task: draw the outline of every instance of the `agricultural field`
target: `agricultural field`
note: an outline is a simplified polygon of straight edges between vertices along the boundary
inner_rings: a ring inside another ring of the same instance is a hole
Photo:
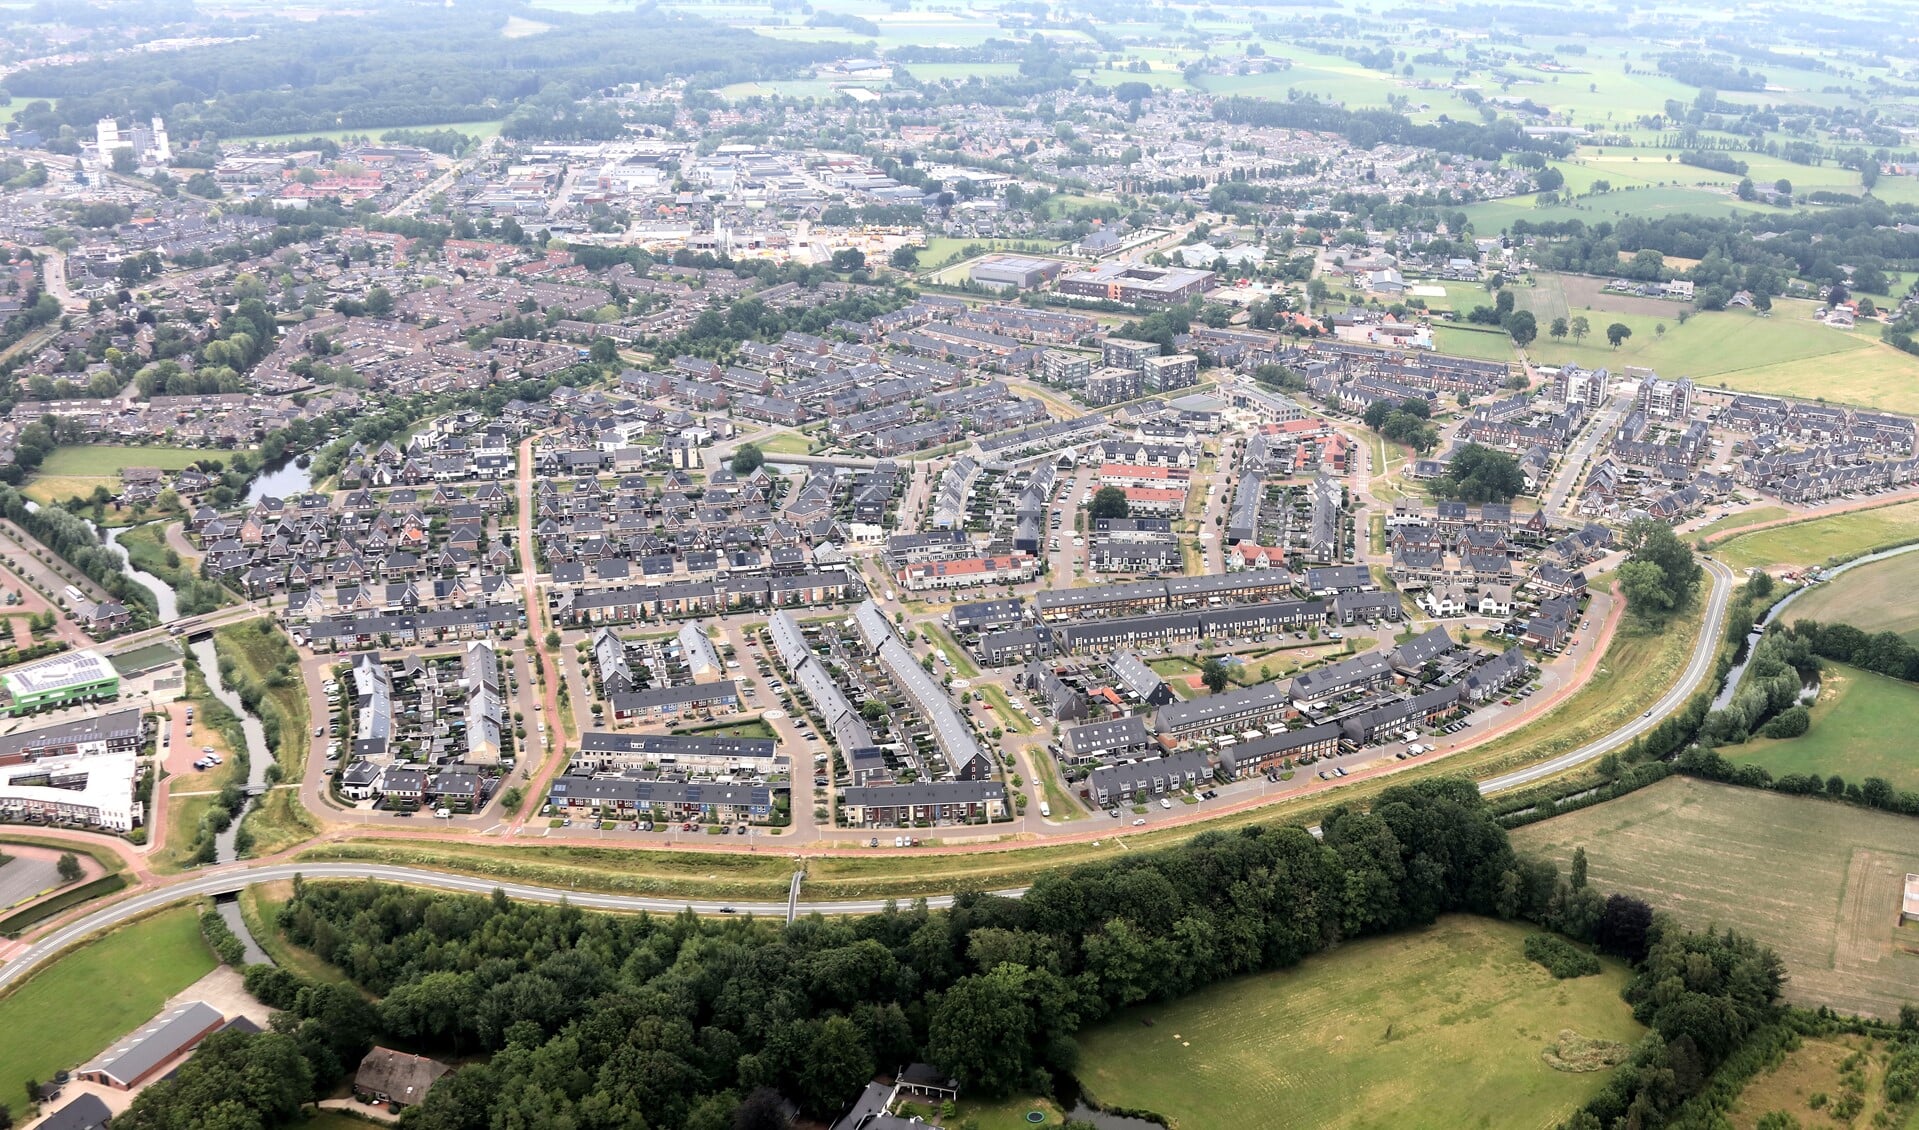
[[[1788,621],[1801,619],[1847,623],[1871,632],[1892,631],[1912,642],[1919,642],[1919,553],[1907,553],[1850,569],[1829,583],[1814,588],[1795,599],[1785,614]]]
[[[1812,396],[1905,414],[1919,414],[1919,360],[1877,340],[1876,331],[1868,326],[1850,332],[1860,337],[1862,347],[1825,356],[1812,366],[1797,360],[1756,366],[1720,376],[1718,380],[1740,391],[1771,395]]]
[[[1760,210],[1760,206],[1742,202],[1725,189],[1713,187],[1662,186],[1641,188],[1629,187],[1598,195],[1582,196],[1568,202],[1562,194],[1559,203],[1541,206],[1538,195],[1522,195],[1475,203],[1463,209],[1476,234],[1492,235],[1508,228],[1515,220],[1554,223],[1576,218],[1589,225],[1632,217],[1653,219],[1682,213],[1718,217]]]
[[[44,505],[62,502],[74,496],[85,498],[98,486],[104,486],[109,492],[117,494],[121,488],[120,472],[126,467],[152,467],[170,471],[183,468],[212,453],[203,450],[157,446],[102,446],[59,447],[49,454],[22,490],[25,495]]]
[[[1762,567],[1818,565],[1834,558],[1852,558],[1872,549],[1919,538],[1919,502],[1903,502],[1881,507],[1833,515],[1735,536],[1713,547],[1714,556],[1735,569]]]
[[[1896,940],[1903,875],[1919,871],[1919,826],[1910,818],[1820,800],[1675,777],[1609,802],[1518,829],[1511,835],[1516,850],[1554,859],[1565,869],[1576,846],[1587,849],[1590,881],[1601,890],[1634,893],[1695,927],[1731,927],[1752,935],[1780,952],[1790,975],[1784,994],[1791,1003],[1887,1017],[1912,998],[1919,980],[1919,946]]]
[[[19,1091],[20,1080],[50,1080],[57,1070],[75,1068],[156,1014],[169,997],[177,995],[215,967],[216,960],[202,938],[195,909],[183,905],[152,915],[77,947],[36,972],[0,1000],[0,1033],[34,1033],[33,1038],[0,1039],[0,1077],[15,1081],[9,1092]],[[8,1101],[10,1105],[20,1100],[16,1092]]]
[[[1643,1031],[1619,996],[1627,971],[1614,961],[1598,976],[1557,982],[1521,953],[1526,926],[1455,915],[1423,930],[1353,942],[1289,970],[1236,979],[1168,1004],[1134,1008],[1081,1035],[1081,1084],[1103,1105],[1154,1111],[1179,1126],[1346,1127],[1450,1127],[1482,1125],[1486,1110],[1498,1110],[1501,1125],[1546,1126],[1561,1120],[1606,1083],[1607,1072],[1562,1073],[1545,1063],[1541,1053],[1566,1029],[1590,1039],[1632,1043]]]
[[[1913,757],[1909,738],[1919,725],[1919,686],[1847,666],[1828,663],[1823,671],[1820,695],[1812,710],[1813,726],[1804,736],[1787,739],[1758,738],[1719,750],[1729,760],[1760,765],[1776,777],[1788,774],[1840,775],[1853,784],[1870,777],[1883,777],[1899,790],[1919,790],[1919,760]]]
[[[1670,377],[1688,376],[1705,384],[1708,378],[1725,377],[1729,384],[1738,383],[1727,374],[1790,361],[1802,361],[1872,347],[1875,336],[1833,329],[1811,320],[1811,303],[1778,301],[1770,318],[1747,311],[1690,312],[1689,304],[1600,293],[1600,279],[1542,274],[1536,288],[1516,287],[1514,297],[1540,319],[1540,336],[1528,349],[1535,361],[1551,364],[1576,363],[1586,367],[1645,366]],[[1553,340],[1548,334],[1551,317],[1586,316],[1592,331],[1583,341]],[[1609,344],[1605,331],[1614,322],[1626,324],[1633,333],[1616,349]],[[1811,379],[1821,382],[1829,399],[1837,399],[1823,363]],[[1683,326],[1678,317],[1683,311],[1689,314]]]

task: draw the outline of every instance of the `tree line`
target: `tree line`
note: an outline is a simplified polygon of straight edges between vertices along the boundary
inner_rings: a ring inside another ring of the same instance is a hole
[[[925,1058],[975,1094],[1048,1093],[1079,1064],[1075,1033],[1135,1003],[1169,1000],[1230,976],[1289,967],[1345,939],[1417,927],[1453,911],[1526,919],[1639,965],[1627,999],[1653,1031],[1577,1125],[1612,1125],[1628,1111],[1681,1102],[1772,1008],[1781,975],[1772,954],[1729,934],[1688,934],[1635,898],[1603,895],[1586,884],[1583,855],[1568,878],[1550,861],[1519,858],[1471,780],[1447,777],[1385,789],[1369,812],[1341,805],[1322,820],[1322,840],[1293,825],[1205,833],[1182,846],[1041,876],[1022,899],[963,893],[949,912],[897,905],[869,917],[804,918],[783,929],[766,921],[588,914],[576,908],[437,894],[373,884],[297,883],[278,921],[290,940],[343,970],[376,1001],[345,985],[313,985],[281,967],[248,969],[248,989],[283,1012],[267,1035],[210,1041],[218,1074],[193,1067],[146,1090],[118,1126],[173,1127],[216,1107],[232,1107],[233,1125],[276,1127],[292,1122],[299,1103],[332,1089],[376,1039],[468,1061],[403,1116],[411,1130],[479,1130],[499,1126],[645,1127],[695,1130],[784,1125],[757,1119],[783,1095],[809,1116],[830,1121],[872,1076]]]
[[[164,114],[175,137],[186,140],[349,128],[367,130],[495,119],[529,98],[554,89],[577,95],[625,83],[694,76],[717,82],[766,78],[847,54],[847,44],[785,42],[651,7],[587,15],[543,11],[539,22],[555,25],[550,33],[511,39],[503,31],[520,8],[509,0],[479,0],[454,7],[384,4],[342,20],[234,19],[225,42],[168,52],[109,55],[72,64],[35,66],[8,76],[9,91],[33,99],[20,116],[21,124],[55,138],[63,126],[86,135],[102,116],[138,120]]]

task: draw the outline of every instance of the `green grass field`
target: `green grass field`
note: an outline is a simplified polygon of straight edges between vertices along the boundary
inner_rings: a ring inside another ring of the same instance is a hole
[[[1747,527],[1788,517],[1790,513],[1785,508],[1776,506],[1760,506],[1749,509],[1715,521],[1702,528],[1692,536],[1710,539]]]
[[[1798,597],[1785,614],[1789,621],[1800,619],[1847,623],[1868,631],[1894,631],[1910,641],[1919,641],[1919,553],[1909,553],[1850,569],[1832,581]]]
[[[87,497],[97,485],[105,487],[116,494],[121,488],[120,472],[127,467],[152,467],[164,470],[178,470],[212,453],[204,450],[158,446],[76,446],[58,448],[49,454],[23,489],[23,493],[43,504],[55,503],[76,496]]]
[[[1489,1124],[1486,1112],[1497,1110],[1499,1126],[1547,1126],[1564,1117],[1603,1086],[1608,1073],[1560,1073],[1543,1062],[1540,1052],[1565,1028],[1587,1037],[1632,1043],[1643,1031],[1618,996],[1627,972],[1614,961],[1597,977],[1558,981],[1522,956],[1523,925],[1454,915],[1426,929],[1350,943],[1290,970],[1228,981],[1167,1005],[1135,1008],[1082,1035],[1081,1083],[1103,1105],[1154,1111],[1182,1127],[1456,1127]]]
[[[1919,1110],[1904,1111],[1913,1117],[1892,1124],[1884,1118],[1901,1113],[1900,1106],[1887,1103],[1883,1083],[1893,1045],[1860,1035],[1838,1034],[1809,1038],[1775,1066],[1753,1077],[1740,1091],[1726,1115],[1737,1130],[1750,1130],[1768,1113],[1781,1110],[1799,1119],[1801,1125],[1818,1126],[1833,1125],[1811,1102],[1815,1094],[1834,1096],[1844,1094],[1844,1077],[1858,1067],[1864,1104],[1849,1126],[1919,1125]]]
[[[1435,324],[1434,341],[1439,352],[1452,355],[1495,361],[1508,362],[1514,359],[1513,339],[1503,332]]]
[[[1593,332],[1582,342],[1552,340],[1542,324],[1540,337],[1528,348],[1535,361],[1552,364],[1577,363],[1586,367],[1641,365],[1672,377],[1688,376],[1703,383],[1710,378],[1725,377],[1749,369],[1822,358],[1820,366],[1801,365],[1804,396],[1824,393],[1829,400],[1844,398],[1831,382],[1823,360],[1831,355],[1870,348],[1873,336],[1833,329],[1811,320],[1804,303],[1777,303],[1773,317],[1762,318],[1748,311],[1693,312],[1682,326],[1678,315],[1690,307],[1675,302],[1657,313],[1640,312],[1633,307],[1648,300],[1619,301],[1584,286],[1567,289],[1563,298],[1549,293],[1535,300],[1562,302],[1571,315],[1586,316]],[[1631,328],[1633,334],[1614,350],[1605,336],[1607,327],[1616,321]],[[1559,281],[1545,275],[1538,290],[1553,288]],[[1919,375],[1919,360],[1914,361],[1913,372]]]
[[[169,997],[181,992],[215,967],[216,961],[201,936],[195,909],[184,906],[166,910],[86,943],[39,970],[0,1001],[0,1031],[10,1035],[0,1041],[0,1079],[11,1080],[9,1106],[20,1103],[20,1082],[27,1079],[50,1080],[55,1071],[78,1066],[154,1016]]]
[[[443,123],[434,125],[362,127],[322,130],[312,130],[270,135],[259,135],[222,139],[224,144],[243,145],[249,143],[275,145],[318,138],[339,142],[362,137],[372,138],[377,141],[381,134],[393,129],[403,129],[421,131],[456,130],[478,140],[484,140],[498,136],[504,123],[502,119],[489,121]]]
[[[1878,508],[1840,514],[1738,535],[1714,547],[1713,555],[1736,569],[1782,565],[1817,565],[1833,558],[1850,558],[1876,547],[1885,546],[1919,537],[1919,502],[1906,502]]]
[[[1556,860],[1564,871],[1578,845],[1588,852],[1590,881],[1601,890],[1637,894],[1694,927],[1734,927],[1775,948],[1788,965],[1787,999],[1793,1003],[1882,1016],[1893,1016],[1919,985],[1919,956],[1894,943],[1904,874],[1919,871],[1919,828],[1910,818],[1825,801],[1674,777],[1621,798],[1514,831],[1515,849]]]
[[[1718,375],[1715,381],[1744,392],[1821,398],[1906,414],[1919,414],[1919,360],[1876,340],[1876,331],[1869,328],[1851,331],[1857,336],[1861,347],[1820,357],[1815,365],[1796,360],[1769,363]]]
[[[1741,745],[1723,748],[1720,752],[1730,760],[1759,764],[1777,777],[1787,774],[1839,775],[1855,783],[1872,776],[1883,777],[1899,789],[1919,789],[1919,759],[1913,758],[1909,737],[1919,726],[1919,686],[1842,665],[1828,664],[1823,672],[1820,697],[1813,709],[1813,727],[1807,734],[1791,739],[1756,738]]]

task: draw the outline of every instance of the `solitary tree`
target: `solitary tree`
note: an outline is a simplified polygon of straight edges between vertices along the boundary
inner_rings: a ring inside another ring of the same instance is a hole
[[[1529,311],[1517,311],[1507,316],[1506,327],[1515,344],[1522,348],[1530,344],[1537,337],[1537,325],[1535,316]]]
[[[1549,335],[1556,341],[1561,341],[1566,337],[1569,331],[1569,323],[1567,317],[1561,316],[1553,319],[1549,326]]]
[[[1124,518],[1130,515],[1130,504],[1123,489],[1116,486],[1106,486],[1096,492],[1090,505],[1090,517],[1094,520],[1109,518]]]
[[[1607,327],[1606,336],[1612,347],[1616,349],[1626,340],[1632,336],[1632,328],[1624,323],[1614,322]]]
[[[734,474],[743,476],[750,474],[764,463],[764,454],[758,446],[752,443],[746,443],[741,445],[732,458],[729,465]]]
[[[83,873],[83,869],[76,856],[72,852],[60,854],[57,863],[57,872],[63,882],[72,882],[80,878]]]
[[[1210,692],[1216,694],[1224,690],[1228,681],[1227,667],[1218,657],[1210,657],[1204,661],[1201,670],[1202,680]]]
[[[1580,343],[1584,337],[1589,335],[1591,331],[1590,322],[1584,315],[1572,317],[1569,327],[1569,331],[1576,344]]]

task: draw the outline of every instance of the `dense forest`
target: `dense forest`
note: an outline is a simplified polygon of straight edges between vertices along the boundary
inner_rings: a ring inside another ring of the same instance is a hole
[[[98,118],[164,115],[175,138],[226,137],[346,128],[368,130],[503,118],[518,104],[545,91],[589,91],[623,83],[682,77],[715,81],[765,77],[847,53],[845,44],[785,42],[648,7],[585,16],[528,8],[512,0],[465,0],[457,6],[395,3],[362,6],[352,14],[301,23],[272,16],[216,22],[207,33],[248,38],[180,51],[130,54],[69,65],[36,67],[8,76],[8,91],[31,101],[18,120],[51,135],[65,124],[88,136]],[[512,39],[502,33],[515,14],[553,29]]]
[[[805,918],[785,928],[763,921],[604,915],[493,898],[443,896],[375,884],[298,884],[279,921],[290,939],[346,972],[357,986],[307,984],[285,968],[249,968],[248,987],[284,1012],[269,1035],[223,1040],[209,1070],[190,1068],[143,1093],[116,1128],[190,1126],[188,1111],[231,1110],[235,1127],[285,1125],[302,1099],[332,1089],[375,1038],[468,1062],[403,1118],[415,1130],[539,1127],[725,1130],[740,1116],[782,1095],[810,1115],[831,1120],[873,1075],[925,1058],[981,1094],[1048,1092],[1077,1066],[1075,1032],[1137,1002],[1170,999],[1226,977],[1291,966],[1343,939],[1422,926],[1451,911],[1526,918],[1639,965],[1629,1000],[1652,1031],[1585,1117],[1609,1126],[1627,1111],[1671,1110],[1771,1011],[1781,981],[1776,958],[1735,936],[1686,934],[1637,899],[1602,895],[1585,884],[1583,860],[1564,878],[1550,862],[1519,859],[1470,780],[1447,778],[1387,789],[1369,812],[1340,808],[1324,818],[1322,840],[1293,825],[1204,834],[1184,846],[1043,876],[1022,899],[964,893],[948,913],[899,906],[869,917]]]

